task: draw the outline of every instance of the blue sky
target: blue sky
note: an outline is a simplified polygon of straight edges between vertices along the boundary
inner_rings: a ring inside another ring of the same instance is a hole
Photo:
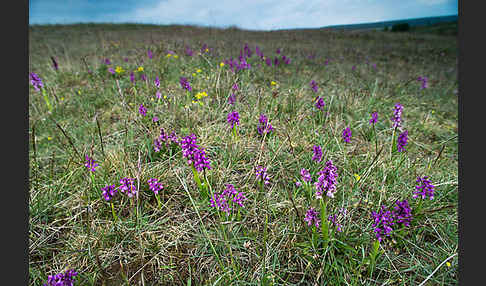
[[[300,28],[313,28],[334,25],[351,24],[414,18],[454,15],[458,15],[458,0],[309,0],[295,0],[291,1],[277,0],[246,0],[242,1],[214,0],[29,0],[29,24],[58,24],[88,22],[125,23],[178,24],[185,24],[220,27],[236,26],[244,29],[257,30],[266,30]]]

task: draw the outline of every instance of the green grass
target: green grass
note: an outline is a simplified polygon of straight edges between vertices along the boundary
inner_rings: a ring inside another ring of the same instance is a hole
[[[29,103],[30,150],[29,255],[30,285],[43,285],[49,276],[73,268],[79,272],[74,285],[288,285],[419,285],[451,285],[457,283],[457,254],[449,260],[451,267],[441,263],[457,252],[458,105],[457,100],[457,37],[423,33],[353,32],[312,29],[308,30],[263,32],[178,26],[116,25],[89,24],[68,26],[30,26],[29,31],[29,71],[37,73],[44,81],[53,110],[50,114],[42,96],[30,86]],[[205,173],[211,192],[221,192],[228,183],[248,197],[238,217],[229,219],[209,206],[209,200],[202,197],[179,146],[155,152],[152,145],[161,128],[182,137],[194,132],[211,161],[211,170]],[[303,223],[304,216],[315,197],[296,185],[302,167],[311,171],[313,182],[328,159],[338,168],[337,193],[327,204],[327,214],[336,214],[341,207],[347,210],[342,232],[331,231],[328,243],[312,238],[312,229]],[[436,187],[435,200],[422,203],[422,213],[402,232],[396,231],[381,244],[375,267],[370,274],[368,257],[374,240],[371,213],[383,205],[390,207],[398,199],[407,199],[414,210],[419,202],[412,198],[417,176],[429,176]],[[249,60],[253,68],[236,73],[218,64],[231,57],[236,58],[246,42],[254,53],[257,44],[265,55],[274,58],[277,47],[292,61],[288,66],[266,67],[254,54]],[[110,205],[101,196],[101,188],[108,184],[118,185],[122,177],[138,178],[140,189],[138,200],[119,194],[113,201],[119,219],[114,223]],[[391,117],[396,102],[403,104],[403,128],[410,133],[405,153],[391,152]],[[179,85],[180,76],[188,77],[195,93],[206,90],[208,96],[201,99],[202,105],[185,102],[186,94]],[[275,130],[262,140],[256,130],[260,113],[266,114]],[[240,113],[239,138],[234,139],[226,121],[227,114],[234,109]],[[267,167],[271,183],[261,192],[253,170],[259,165]],[[151,177],[159,178],[165,188],[160,192],[161,209],[146,182]],[[125,71],[117,82],[102,64],[102,58],[110,58],[113,67],[122,66]],[[141,83],[138,71],[135,88],[127,74],[142,65],[150,84]],[[84,155],[92,156],[99,165],[92,179],[84,164]],[[322,145],[324,159],[319,163],[312,161],[312,145]],[[235,106],[228,105],[227,100],[234,82],[239,84]],[[375,137],[367,121],[374,110],[379,114]],[[315,95],[323,97],[326,104],[320,115],[314,107]],[[352,129],[352,142],[345,144],[340,135],[346,126]],[[154,77],[160,77],[162,99],[155,98]],[[429,88],[421,90],[417,76],[429,77]],[[148,110],[148,116],[142,118],[137,109],[142,102]],[[57,57],[59,71],[52,70],[50,56]],[[319,84],[318,95],[309,88],[311,79]],[[196,51],[192,58],[184,54],[185,45]],[[199,48],[206,42],[211,51],[200,55]],[[180,57],[166,58],[167,50],[174,50]],[[152,60],[147,57],[148,47],[155,53]],[[151,121],[153,114],[159,117],[158,124]],[[313,52],[316,59],[306,58]]]

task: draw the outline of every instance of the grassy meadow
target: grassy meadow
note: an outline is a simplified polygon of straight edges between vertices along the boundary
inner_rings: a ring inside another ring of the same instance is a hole
[[[456,285],[458,281],[458,101],[457,36],[424,30],[399,33],[380,31],[286,30],[265,32],[181,26],[157,26],[128,24],[30,25],[29,30],[29,73],[36,73],[44,85],[38,89],[29,83],[29,285],[44,285],[49,276],[75,269],[74,285]],[[383,208],[393,211],[397,201],[406,201],[411,209],[407,224],[395,222],[390,233],[378,242],[373,214]],[[426,176],[435,187],[433,199],[414,197],[418,179]],[[393,128],[394,108],[398,102],[402,107],[400,127]],[[317,211],[318,227],[305,218],[311,206]],[[230,127],[228,114],[238,111],[237,128]],[[319,183],[334,195],[316,196]],[[226,197],[230,212],[218,208],[228,192],[236,195]],[[162,184],[156,193],[148,180],[155,178]],[[114,187],[113,197],[104,197],[103,190],[110,185]],[[321,146],[323,157],[316,159],[313,146]],[[133,184],[123,189],[122,178],[133,178]],[[185,77],[192,90],[184,90],[180,77]],[[343,129],[351,130],[350,142],[343,139]],[[256,167],[266,168],[266,175],[256,176]],[[378,113],[377,123],[369,123],[373,111]],[[85,164],[91,157],[97,166],[90,169]],[[309,171],[310,181],[303,180],[302,169]],[[199,171],[195,167],[199,159],[205,161]],[[186,144],[193,133],[197,141]],[[230,66],[232,58],[240,68]],[[325,105],[316,107],[319,97]],[[268,121],[259,122],[263,113]],[[331,161],[335,172],[328,170]],[[230,183],[235,189],[226,192]],[[255,52],[258,45],[262,57]]]

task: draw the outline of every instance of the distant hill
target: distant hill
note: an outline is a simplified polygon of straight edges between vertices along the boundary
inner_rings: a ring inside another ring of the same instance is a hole
[[[420,27],[438,24],[445,23],[458,22],[458,15],[452,15],[450,16],[429,17],[423,18],[402,19],[400,20],[387,21],[368,23],[355,24],[343,25],[337,25],[321,27],[327,29],[339,29],[337,30],[344,29],[348,30],[371,29],[382,29],[386,27],[391,28],[394,24],[407,23],[412,27]]]

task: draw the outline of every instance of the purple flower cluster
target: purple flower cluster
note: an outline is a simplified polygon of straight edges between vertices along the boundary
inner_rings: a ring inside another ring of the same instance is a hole
[[[153,58],[153,54],[151,50],[149,48],[147,51],[147,55],[149,59],[152,59]]]
[[[140,76],[142,81],[147,81],[147,76],[145,74],[141,74],[141,76]]]
[[[330,160],[325,163],[324,169],[318,172],[318,180],[314,183],[316,190],[316,198],[318,199],[322,198],[322,196],[325,192],[328,197],[333,198],[336,191],[336,184],[338,175],[337,172],[337,167],[333,165],[332,160]]]
[[[256,45],[255,50],[255,54],[262,59],[263,59],[264,55],[262,51],[260,49],[258,45]]]
[[[116,190],[115,185],[106,185],[105,187],[101,188],[103,197],[106,201],[110,201],[117,193],[117,188]]]
[[[415,185],[415,189],[413,197],[414,198],[422,197],[420,198],[425,199],[428,197],[431,200],[435,199],[434,198],[434,191],[435,187],[428,178],[430,177],[426,176],[423,176],[425,177],[417,177],[417,178],[416,182],[420,184],[416,186]]]
[[[342,232],[342,225],[340,222],[347,214],[347,210],[343,208],[340,208],[337,214],[329,215],[328,217],[328,221],[335,227],[338,232]]]
[[[428,78],[424,76],[425,77],[419,76],[417,79],[417,81],[421,82],[421,88],[419,89],[424,89],[428,87]]]
[[[79,273],[72,269],[69,270],[68,269],[65,273],[61,273],[54,275],[49,275],[48,278],[47,283],[43,284],[43,286],[73,286],[74,279],[74,275],[75,277]]]
[[[310,226],[314,224],[317,227],[315,228],[319,228],[320,221],[319,216],[319,212],[318,212],[312,207],[310,207],[307,211],[304,219],[308,224],[308,226]]]
[[[407,151],[405,150],[405,146],[407,143],[408,136],[408,132],[406,129],[404,132],[400,133],[397,139],[397,150],[398,152]]]
[[[154,84],[156,88],[160,88],[160,81],[158,77],[159,76],[156,76],[154,82]]]
[[[318,86],[316,81],[314,80],[313,79],[310,83],[310,86],[313,91],[316,92],[318,91]]]
[[[267,66],[272,66],[272,62],[271,58],[267,57],[266,59],[265,57],[265,62]]]
[[[94,169],[100,165],[95,161],[95,160],[90,157],[86,155],[85,156],[86,161],[84,165],[84,166],[89,169],[89,171],[95,172],[96,170]]]
[[[200,50],[201,54],[208,52],[206,50],[210,51],[209,50],[208,45],[205,43],[204,43],[201,48]]]
[[[135,82],[135,76],[133,72],[130,72],[130,76],[129,74],[130,78],[130,80],[133,85]]]
[[[238,60],[231,58],[224,61],[223,61],[225,65],[228,65],[229,67],[234,73],[239,71],[241,70],[250,69],[251,67],[250,62],[249,64],[246,60],[246,57],[241,54],[238,59]]]
[[[32,72],[29,75],[31,85],[33,86],[36,91],[40,91],[44,86],[44,85],[41,79],[36,73]]]
[[[144,104],[140,104],[139,108],[139,112],[142,116],[146,116],[147,112],[147,109],[142,105]]]
[[[291,64],[290,63],[290,58],[289,58],[284,55],[282,57],[282,61],[287,65]]]
[[[320,162],[322,158],[322,150],[321,146],[317,145],[314,145],[313,148],[313,155],[312,160],[318,162]]]
[[[311,180],[311,175],[309,171],[304,168],[302,168],[300,172],[302,179],[305,182],[310,182]]]
[[[263,181],[264,185],[268,185],[270,182],[269,183],[270,178],[267,173],[267,167],[257,166],[255,170],[255,173],[256,177],[260,182]]]
[[[394,114],[392,118],[391,119],[393,122],[393,126],[391,127],[396,128],[401,126],[402,117],[401,119],[401,117],[403,109],[403,107],[400,103],[396,103],[394,109]]]
[[[149,185],[149,189],[153,191],[156,196],[159,192],[159,191],[163,189],[163,187],[162,183],[159,182],[158,179],[154,178],[150,178],[147,182]]]
[[[205,149],[197,145],[197,139],[196,135],[192,134],[183,138],[180,143],[182,150],[183,156],[187,158],[188,165],[193,165],[197,171],[201,172],[205,169],[211,169],[210,160],[206,156]]]
[[[137,193],[137,189],[134,183],[134,180],[136,179],[132,178],[124,177],[119,181],[121,185],[118,188],[121,192],[125,194],[130,198],[132,198]]]
[[[179,84],[180,82],[181,88],[182,88],[188,91],[192,91],[192,88],[186,77],[180,77]]]
[[[371,119],[369,121],[370,126],[371,124],[375,124],[376,123],[378,118],[378,114],[377,112],[373,112],[371,115]]]
[[[108,69],[108,73],[109,72],[113,75],[117,74],[116,73],[114,68],[113,70],[113,67],[109,67]]]
[[[188,56],[193,56],[194,53],[193,50],[188,47],[186,47],[185,50],[185,54]]]
[[[233,93],[229,96],[228,100],[228,104],[233,105],[235,103],[236,99],[236,95],[237,94]]]
[[[257,127],[257,130],[260,135],[264,135],[264,133],[269,133],[274,130],[274,129],[270,123],[269,124],[268,119],[265,114],[261,114],[259,119],[259,123]]]
[[[351,141],[351,137],[352,133],[349,127],[347,127],[343,130],[342,135],[343,140],[347,143],[350,143]]]
[[[246,195],[242,192],[238,192],[232,184],[226,184],[226,189],[221,193],[215,193],[210,200],[210,206],[217,208],[221,211],[225,211],[228,216],[232,209],[239,208],[244,206],[243,202],[247,200]],[[229,205],[231,201],[231,206]]]
[[[412,212],[407,200],[400,201],[396,200],[394,209],[390,211],[383,205],[378,213],[372,210],[372,215],[374,222],[372,226],[374,229],[375,234],[377,238],[380,242],[386,237],[390,236],[391,232],[392,232],[395,225],[400,225],[408,227],[410,225],[412,218]]]
[[[234,128],[234,124],[239,125],[239,113],[236,111],[232,111],[234,112],[230,112],[227,116],[227,121],[231,126],[231,128]]]
[[[263,53],[257,45],[255,48],[255,52],[258,57],[260,57],[261,60],[265,62],[266,65],[271,67],[273,62],[273,66],[277,66],[282,62],[289,66],[290,62],[290,58],[286,56],[281,54],[281,51],[279,47],[276,51],[277,55],[278,55],[282,56],[280,58],[277,56],[274,57],[273,61],[272,61],[271,57],[265,57]]]
[[[250,58],[252,56],[252,52],[250,48],[249,48],[247,43],[245,43],[244,47],[243,52],[245,56],[246,57]]]
[[[315,106],[317,109],[322,110],[322,109],[325,105],[325,103],[323,99],[324,98],[318,97],[316,101]]]
[[[375,234],[377,238],[380,242],[386,237],[390,236],[391,231],[393,230],[392,227],[395,224],[393,216],[391,211],[387,210],[387,208],[383,205],[382,205],[380,210],[378,213],[374,211],[372,211],[372,216],[374,220],[374,222],[372,226],[374,229]]]
[[[393,211],[392,212],[393,217],[396,224],[400,224],[404,226],[408,227],[410,223],[412,218],[411,209],[409,205],[407,200],[399,201],[397,200],[395,204],[396,204]]]
[[[162,142],[165,142],[166,147],[168,147],[170,143],[174,143],[179,144],[179,140],[177,137],[176,133],[173,131],[172,130],[171,134],[167,134],[163,128],[161,128],[159,137],[154,140],[154,150],[155,152],[159,152],[162,148]]]

